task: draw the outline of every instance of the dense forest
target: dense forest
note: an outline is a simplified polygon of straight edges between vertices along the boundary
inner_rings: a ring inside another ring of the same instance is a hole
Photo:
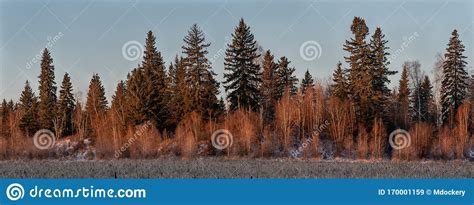
[[[343,48],[347,55],[339,62],[334,62],[334,72],[330,83],[316,81],[308,69],[301,80],[297,79],[290,58],[273,56],[271,50],[261,51],[248,25],[242,18],[234,30],[225,52],[224,69],[224,82],[217,81],[207,50],[211,45],[206,41],[204,33],[196,24],[191,27],[183,40],[182,52],[171,62],[166,63],[156,46],[157,41],[152,31],[147,32],[142,63],[118,83],[109,104],[99,74],[92,74],[85,104],[76,95],[69,74],[65,73],[59,86],[56,81],[52,52],[45,48],[42,54],[37,95],[27,80],[18,103],[4,99],[0,106],[0,159],[59,157],[52,155],[50,150],[41,150],[33,146],[32,138],[39,129],[50,129],[58,142],[64,140],[75,141],[79,150],[91,145],[98,158],[151,158],[163,156],[179,156],[185,158],[202,156],[253,157],[286,157],[332,159],[338,158],[378,160],[382,159],[403,160],[434,159],[466,159],[472,155],[474,136],[474,76],[468,73],[464,46],[457,31],[452,31],[446,50],[435,59],[432,78],[425,74],[418,61],[408,61],[403,64],[398,86],[390,89],[390,76],[398,73],[390,68],[390,54],[385,35],[379,26],[371,33],[363,18],[355,17],[350,28],[353,37],[346,40]],[[232,134],[233,145],[221,150],[212,147],[211,136],[218,129],[225,129]],[[390,133],[406,130],[405,138],[390,139]],[[220,92],[221,85],[225,90],[225,95]]]

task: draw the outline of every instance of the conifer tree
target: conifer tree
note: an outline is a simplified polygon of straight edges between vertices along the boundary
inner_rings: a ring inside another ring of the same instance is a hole
[[[414,94],[412,100],[413,107],[414,109],[413,118],[415,121],[419,121],[428,122],[432,120],[432,113],[430,113],[430,109],[432,102],[433,98],[431,81],[430,80],[428,76],[425,76],[421,84],[419,84],[419,88],[415,88],[413,91]]]
[[[356,112],[358,121],[362,122],[368,127],[372,125],[372,121],[374,118],[373,98],[374,94],[373,85],[372,64],[370,52],[370,46],[366,41],[366,37],[369,33],[369,29],[366,25],[365,20],[359,17],[355,17],[351,26],[351,30],[354,36],[354,37],[346,41],[343,49],[351,54],[347,57],[345,57],[346,61],[350,64],[350,68],[346,71],[348,74],[348,83],[351,95],[351,98],[356,107]]]
[[[40,128],[45,129],[53,129],[53,121],[55,118],[55,107],[57,102],[56,91],[56,86],[54,72],[53,60],[51,57],[50,53],[46,47],[42,53],[41,70],[39,78],[39,106],[38,115]]]
[[[343,69],[342,68],[342,63],[338,62],[335,72],[333,74],[333,83],[331,86],[331,92],[332,96],[334,96],[340,99],[340,100],[344,100],[348,99],[349,91],[347,79]]]
[[[460,39],[457,30],[454,30],[448,44],[448,48],[446,49],[445,60],[443,67],[443,73],[444,77],[442,81],[441,93],[442,113],[442,119],[443,123],[448,122],[448,119],[452,118],[456,112],[457,109],[463,102],[467,97],[468,79],[468,75],[466,71],[466,58],[463,54],[465,48]]]
[[[278,65],[274,61],[274,57],[268,49],[264,55],[263,67],[262,82],[260,89],[261,89],[262,100],[262,104],[264,119],[268,122],[273,120],[274,118],[275,106],[278,99],[278,88],[279,76],[277,72],[278,70]]]
[[[107,100],[105,96],[105,90],[98,74],[94,74],[90,82],[89,87],[86,104],[86,111],[89,118],[93,118],[100,115],[104,114],[107,109],[107,104],[108,104]]]
[[[142,114],[145,120],[153,120],[156,124],[157,128],[164,129],[169,126],[169,118],[170,114],[167,106],[169,97],[165,67],[161,54],[155,46],[155,37],[150,30],[147,35],[145,48],[142,65],[143,72],[144,88],[143,87],[145,100],[143,103]]]
[[[185,45],[182,47],[184,56],[183,65],[187,73],[186,77],[186,81],[189,86],[189,97],[191,109],[200,113],[206,118],[215,118],[219,108],[217,95],[219,94],[219,84],[215,79],[216,75],[212,69],[211,63],[206,56],[208,53],[207,49],[211,44],[206,43],[203,31],[195,23],[188,32],[187,36],[185,36],[184,41]]]
[[[240,107],[255,111],[259,109],[260,94],[259,87],[261,83],[261,75],[260,66],[255,62],[258,58],[256,41],[254,39],[254,35],[251,33],[249,25],[248,27],[242,18],[235,29],[231,41],[226,49],[225,66],[224,83],[225,91],[228,92],[227,98],[230,103],[230,109],[234,110]]]
[[[297,89],[296,85],[298,81],[297,77],[294,74],[295,70],[296,69],[288,66],[292,62],[287,59],[287,58],[283,56],[278,62],[278,66],[279,84],[279,97],[281,97],[286,90],[287,88],[293,96],[296,93]]]
[[[183,57],[176,56],[174,63],[171,63],[169,68],[170,88],[171,98],[169,106],[171,110],[172,116],[175,124],[179,123],[183,118],[185,114],[190,112],[192,106],[191,101],[188,96],[188,88],[186,80],[186,69],[183,63]]]
[[[59,93],[59,96],[57,108],[57,116],[59,127],[61,127],[62,133],[60,135],[65,136],[73,134],[74,129],[73,120],[73,116],[75,108],[75,99],[73,93],[73,89],[72,85],[71,80],[68,73],[66,73],[63,78],[61,89]]]
[[[373,81],[372,80],[373,93],[374,95],[372,96],[373,102],[374,111],[377,117],[383,118],[385,116],[387,104],[387,100],[391,93],[391,90],[387,87],[390,82],[388,76],[396,74],[396,71],[390,71],[388,68],[389,63],[387,56],[390,55],[387,51],[389,49],[386,45],[388,41],[384,39],[386,37],[382,32],[380,27],[377,27],[374,33],[370,42],[370,53],[371,57]]]
[[[34,93],[28,81],[26,81],[25,86],[20,98],[20,103],[19,107],[22,112],[22,115],[20,120],[20,124],[19,126],[20,128],[26,136],[31,136],[38,130],[37,113],[37,107],[38,105],[37,98]]]
[[[400,113],[399,111],[398,123],[399,127],[406,128],[408,127],[409,121],[410,100],[409,99],[410,94],[409,83],[409,79],[408,68],[406,64],[404,64],[403,70],[401,74],[401,78],[399,82],[398,101],[398,106]]]
[[[4,98],[1,105],[1,114],[0,112],[1,121],[0,134],[5,137],[7,137],[11,135],[9,127],[10,117],[9,117],[11,112],[13,112],[13,111]]]
[[[119,119],[123,126],[126,124],[128,115],[127,114],[127,104],[126,100],[127,90],[126,85],[124,81],[119,81],[119,83],[117,84],[115,92],[113,96],[112,95],[111,109],[114,113]]]
[[[305,73],[304,77],[301,82],[301,87],[300,89],[303,94],[305,93],[307,89],[310,89],[314,87],[314,80],[312,76],[309,71],[308,69]]]
[[[139,67],[132,70],[131,72],[127,77],[127,85],[126,90],[127,88],[126,99],[126,110],[127,118],[135,125],[141,124],[146,120],[146,116],[144,114],[147,110],[145,102],[147,97],[146,94],[146,85],[144,80],[143,67]]]

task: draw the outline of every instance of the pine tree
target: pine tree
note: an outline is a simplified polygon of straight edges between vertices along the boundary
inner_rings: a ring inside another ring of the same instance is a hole
[[[192,107],[191,102],[189,98],[188,92],[188,88],[186,80],[186,69],[183,63],[183,58],[176,56],[174,63],[171,63],[169,69],[170,87],[171,99],[169,105],[175,125],[180,122],[186,114],[190,112]]]
[[[422,82],[413,89],[413,93],[412,97],[411,102],[413,106],[413,120],[417,121],[428,122],[432,120],[432,114],[430,113],[430,109],[432,102],[433,98],[432,90],[432,86],[428,76],[425,76]]]
[[[261,82],[261,75],[260,66],[254,62],[260,57],[257,53],[257,46],[252,33],[251,35],[250,27],[246,25],[243,19],[241,19],[238,26],[236,27],[232,36],[232,40],[226,51],[225,64],[224,62],[226,73],[223,74],[225,79],[224,83],[225,91],[228,92],[227,98],[230,103],[230,109],[234,110],[240,107],[255,111],[259,109],[260,94],[259,89]]]
[[[408,126],[409,122],[409,118],[410,102],[409,98],[410,94],[409,83],[409,78],[408,69],[405,64],[403,68],[403,70],[401,74],[401,78],[399,82],[398,101],[398,106],[400,113],[399,111],[398,123],[399,127],[401,127],[405,128]]]
[[[274,118],[275,106],[278,99],[278,87],[279,77],[277,72],[278,70],[278,65],[274,61],[274,57],[268,49],[264,54],[262,81],[261,87],[262,103],[264,119],[268,122],[272,121]]]
[[[89,117],[91,119],[101,115],[105,113],[107,109],[107,104],[108,104],[107,100],[105,96],[105,90],[98,74],[94,74],[90,82],[89,87],[86,104],[86,112]]]
[[[9,126],[10,118],[10,113],[13,112],[13,111],[4,98],[1,105],[1,111],[0,115],[1,119],[0,135],[4,137],[8,137],[11,134]]]
[[[26,81],[25,86],[20,98],[20,103],[19,107],[22,112],[22,115],[20,120],[20,124],[19,126],[20,128],[26,136],[31,136],[38,130],[37,113],[37,107],[38,105],[37,98],[34,93],[28,81]]]
[[[390,71],[388,68],[389,63],[387,56],[390,55],[387,51],[389,49],[386,45],[388,41],[384,39],[386,37],[382,32],[380,27],[377,27],[372,37],[370,44],[370,48],[372,68],[371,72],[373,76],[372,86],[374,95],[372,97],[374,110],[376,117],[384,118],[386,114],[387,100],[391,93],[391,90],[387,87],[390,82],[388,75],[393,75],[397,73],[396,71]]]
[[[143,70],[145,99],[144,104],[144,109],[142,114],[146,120],[153,120],[158,129],[166,129],[169,125],[169,118],[170,114],[167,105],[169,98],[166,81],[167,82],[165,67],[161,54],[155,46],[155,37],[150,30],[147,35],[145,48],[142,65]]]
[[[451,37],[446,50],[445,59],[443,66],[443,73],[444,77],[442,81],[441,95],[442,111],[442,117],[443,123],[447,123],[449,119],[453,117],[456,112],[457,108],[463,103],[467,96],[468,80],[468,75],[466,71],[466,58],[463,54],[465,48],[460,39],[457,30],[454,30]]]
[[[126,94],[127,96],[127,90],[126,85],[124,81],[119,81],[119,83],[117,84],[115,92],[113,96],[112,95],[111,109],[114,113],[119,119],[122,124],[122,125],[126,125],[127,121],[127,101]]]
[[[355,17],[351,26],[351,30],[354,35],[350,40],[346,40],[344,47],[344,50],[350,53],[349,57],[345,57],[346,61],[350,64],[350,68],[346,71],[348,74],[348,83],[351,95],[351,98],[356,107],[357,119],[362,122],[368,127],[372,125],[372,121],[374,118],[373,98],[374,94],[373,85],[372,64],[369,45],[365,39],[369,32],[368,28],[366,25],[365,20],[359,17]]]
[[[332,78],[333,83],[331,86],[331,92],[332,96],[334,96],[340,99],[340,100],[344,100],[348,99],[349,91],[347,79],[343,69],[342,68],[342,63],[338,61],[337,67],[333,75],[333,80]]]
[[[62,131],[61,136],[65,136],[73,134],[74,130],[73,120],[73,116],[75,108],[75,99],[73,94],[73,90],[71,80],[67,72],[63,78],[57,107],[57,113],[59,128],[60,126]]]
[[[57,99],[56,94],[56,84],[54,80],[55,76],[54,75],[54,66],[52,65],[53,61],[51,57],[50,53],[46,47],[42,53],[41,68],[41,72],[39,78],[39,105],[38,116],[39,120],[40,128],[45,129],[53,129],[53,121],[55,118],[55,108]]]
[[[278,66],[279,84],[279,97],[283,96],[283,94],[286,90],[287,89],[291,92],[289,93],[293,95],[296,93],[297,89],[296,85],[298,81],[297,77],[294,74],[295,70],[296,69],[288,66],[292,62],[287,59],[287,58],[283,56],[278,62]]]
[[[308,69],[305,73],[304,77],[301,82],[301,87],[300,89],[303,94],[305,93],[307,89],[310,89],[314,87],[314,81],[312,76],[309,71]]]
[[[146,86],[144,79],[143,68],[139,67],[134,69],[133,69],[127,77],[127,81],[126,106],[127,119],[128,119],[135,125],[141,124],[146,120],[146,116],[143,113],[147,112],[147,109],[145,103],[147,97],[145,92]]]

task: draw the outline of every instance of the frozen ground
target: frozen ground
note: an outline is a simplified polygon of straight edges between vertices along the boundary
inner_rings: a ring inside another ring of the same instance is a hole
[[[185,160],[174,158],[139,160],[82,161],[35,160],[25,161],[20,160],[12,161],[0,161],[0,178],[474,178],[474,163],[466,161],[434,162],[401,162],[381,161],[377,162],[347,161],[320,161],[308,160],[304,161],[275,159],[235,159],[213,158]]]

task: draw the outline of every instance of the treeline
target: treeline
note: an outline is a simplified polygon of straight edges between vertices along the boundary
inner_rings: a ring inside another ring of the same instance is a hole
[[[371,36],[363,18],[355,17],[350,29],[353,36],[344,43],[346,69],[340,61],[336,65],[332,80],[329,84],[315,82],[308,69],[300,82],[295,75],[295,69],[287,57],[276,58],[270,50],[262,52],[248,26],[242,18],[234,31],[225,53],[224,71],[224,82],[218,82],[207,55],[210,44],[206,42],[203,32],[195,23],[184,38],[183,51],[167,66],[156,46],[156,39],[152,31],[147,32],[143,62],[128,74],[127,79],[118,83],[110,107],[99,74],[94,74],[90,82],[85,105],[75,96],[70,76],[65,72],[59,91],[55,81],[53,60],[49,51],[43,49],[37,97],[27,80],[19,102],[3,100],[0,109],[0,158],[14,158],[19,156],[35,158],[48,156],[47,152],[36,150],[30,139],[38,129],[48,129],[54,132],[57,139],[66,138],[79,141],[91,138],[100,158],[123,157],[141,158],[174,155],[185,157],[219,155],[261,157],[289,157],[294,150],[303,150],[295,157],[305,157],[363,159],[465,159],[473,145],[474,125],[474,76],[468,76],[463,45],[456,30],[453,31],[444,56],[439,56],[435,68],[434,84],[423,72],[417,60],[404,63],[398,88],[392,90],[388,86],[390,82],[389,77],[397,72],[389,70],[389,50],[385,36],[378,27]],[[222,128],[228,129],[233,135],[234,145],[221,151],[212,148],[210,137],[214,131]],[[410,134],[411,144],[401,149],[393,149],[389,144],[389,134],[399,128],[407,130]],[[220,85],[226,89],[226,99],[218,98]],[[139,126],[150,121],[153,126],[144,128]],[[117,149],[122,154],[116,157]]]

